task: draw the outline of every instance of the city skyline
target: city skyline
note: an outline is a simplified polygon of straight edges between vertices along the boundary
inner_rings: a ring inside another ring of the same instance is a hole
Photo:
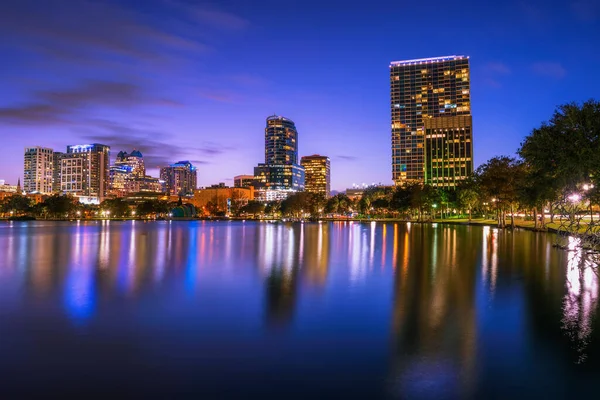
[[[319,5],[319,13],[314,12],[317,3],[307,2],[297,8],[287,4],[274,8],[270,2],[232,2],[220,8],[182,2],[153,0],[136,9],[130,1],[97,3],[74,1],[69,9],[53,7],[57,2],[9,1],[2,7],[3,34],[11,39],[0,45],[9,60],[0,74],[5,86],[0,98],[0,133],[5,141],[5,155],[0,162],[0,178],[14,185],[19,177],[23,183],[22,149],[32,146],[60,149],[71,143],[104,143],[112,147],[111,164],[118,150],[137,148],[146,155],[149,175],[158,176],[158,167],[179,160],[190,160],[199,170],[199,187],[223,181],[232,186],[235,175],[250,173],[263,152],[262,139],[264,116],[275,113],[294,119],[301,136],[300,156],[318,153],[331,156],[331,189],[340,191],[358,182],[392,184],[390,169],[389,62],[396,60],[431,57],[448,54],[469,54],[471,62],[473,121],[475,128],[474,168],[494,155],[513,155],[523,137],[550,117],[557,105],[572,101],[583,102],[600,91],[594,72],[600,65],[600,58],[592,51],[598,31],[598,5],[592,1],[548,7],[548,2],[510,2],[494,5],[467,3],[455,10],[444,3],[433,4],[427,23],[434,26],[460,16],[464,22],[452,40],[440,40],[440,31],[432,30],[402,41],[390,34],[397,25],[399,15],[403,15],[403,32],[422,30],[419,5],[375,2],[364,9],[348,9],[333,2]],[[271,30],[269,21],[288,10],[285,30]],[[286,49],[281,58],[275,60],[263,56],[281,45]]]

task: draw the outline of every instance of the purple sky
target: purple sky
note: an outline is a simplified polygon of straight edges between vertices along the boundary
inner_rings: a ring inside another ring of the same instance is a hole
[[[264,160],[264,118],[275,113],[293,119],[299,131],[299,156],[317,153],[331,157],[332,189],[342,190],[354,183],[391,182],[391,153],[389,95],[389,61],[456,54],[471,56],[472,98],[476,166],[495,155],[514,153],[525,134],[551,116],[556,104],[589,99],[600,94],[600,2],[592,0],[574,1],[438,2],[372,1],[364,3],[341,1],[243,1],[202,2],[175,0],[113,1],[44,0],[4,0],[0,10],[0,49],[3,61],[0,70],[0,136],[4,147],[0,161],[0,178],[13,184],[23,174],[23,147],[41,145],[64,151],[67,145],[95,142],[111,145],[113,157],[121,150],[141,149],[152,175],[157,175],[156,167],[186,158],[198,165],[200,186],[221,182],[232,184],[233,175],[252,173],[255,165]]]

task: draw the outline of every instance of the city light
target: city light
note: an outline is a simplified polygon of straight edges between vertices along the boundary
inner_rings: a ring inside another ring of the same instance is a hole
[[[570,195],[569,194],[568,198],[571,202],[575,203],[580,201],[581,200],[581,196],[579,194],[575,193]]]

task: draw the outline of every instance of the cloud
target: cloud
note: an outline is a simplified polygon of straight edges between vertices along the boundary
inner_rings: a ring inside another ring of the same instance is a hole
[[[336,155],[335,157],[340,160],[343,161],[357,161],[359,158],[355,156],[345,155]]]
[[[205,9],[198,8],[194,10],[194,14],[200,22],[213,25],[220,28],[237,30],[246,28],[249,25],[249,21],[230,13],[217,10]]]
[[[532,65],[533,72],[539,75],[551,77],[556,79],[560,79],[566,76],[567,72],[565,68],[558,62],[537,62]]]
[[[0,123],[15,125],[54,125],[59,124],[63,125],[69,123],[66,117],[68,113],[67,111],[49,104],[44,104],[39,103],[35,104],[28,104],[19,106],[7,107],[0,107]]]
[[[494,74],[506,75],[511,73],[511,71],[509,67],[505,64],[500,62],[491,62],[486,64],[484,68],[488,72]]]
[[[219,90],[205,89],[200,91],[200,97],[217,102],[230,103],[235,103],[239,101],[241,97],[239,94],[229,91],[223,90]]]
[[[203,142],[203,146],[198,149],[201,153],[209,156],[213,156],[220,155],[225,153],[237,149],[233,146],[224,145],[213,142]]]
[[[235,14],[214,8],[206,4],[200,6],[192,4],[188,4],[181,1],[173,0],[164,0],[163,3],[169,8],[174,9],[178,9],[181,13],[194,22],[203,26],[209,25],[219,29],[234,30],[241,30],[246,28],[250,25],[249,21]]]
[[[91,119],[86,121],[84,126],[75,130],[82,135],[82,142],[95,142],[109,145],[114,154],[121,150],[130,151],[136,148],[143,153],[147,168],[158,168],[182,160],[188,160],[196,165],[206,165],[211,164],[210,158],[235,150],[234,146],[223,146],[209,141],[203,142],[201,146],[195,146],[183,145],[175,141],[173,135],[161,130],[153,129],[147,126],[139,127],[139,124],[126,124],[115,121],[103,119]]]
[[[153,96],[141,86],[130,82],[104,81],[98,80],[87,80],[74,87],[50,90],[38,90],[32,93],[29,103],[7,107],[0,107],[0,123],[21,124],[31,125],[36,124],[73,124],[84,113],[80,112],[85,109],[102,107],[117,108],[121,109],[142,106],[176,106],[182,104],[177,101]]]
[[[169,63],[174,56],[184,53],[188,58],[200,54],[204,54],[212,49],[208,41],[214,38],[212,31],[232,30],[239,31],[250,25],[248,21],[234,14],[205,5],[189,5],[175,1],[153,2],[152,6],[159,11],[154,13],[142,12],[124,2],[117,2],[86,0],[4,0],[0,17],[0,35],[7,39],[6,43],[20,50],[25,50],[43,57],[51,56],[54,61],[59,60],[90,65],[107,63],[107,58],[131,67],[132,63]]]

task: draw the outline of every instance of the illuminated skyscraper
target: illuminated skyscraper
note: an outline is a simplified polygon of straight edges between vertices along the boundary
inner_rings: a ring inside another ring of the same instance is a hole
[[[124,167],[130,171],[133,178],[144,178],[146,171],[142,153],[138,150],[134,150],[129,154],[123,151],[119,152],[116,158],[115,162],[115,166]]]
[[[424,182],[435,186],[452,187],[471,173],[473,168],[472,123],[470,97],[470,77],[469,58],[465,56],[447,56],[394,62],[390,64],[392,138],[392,170],[394,183],[401,185],[410,182]]]
[[[86,144],[84,145],[75,145],[67,146],[67,153],[63,154],[60,160],[61,164],[61,192],[71,194],[79,198],[80,202],[88,203],[97,203],[102,202],[107,195],[109,187],[109,173],[110,147],[102,144]]]
[[[23,190],[27,193],[32,193],[51,194],[53,186],[53,150],[49,148],[36,147],[25,148],[24,159],[24,173]]]
[[[298,164],[298,134],[295,125],[293,121],[284,117],[275,115],[267,118],[267,125],[265,129],[265,163],[258,164],[254,171],[255,181],[255,186],[260,190],[297,191],[304,190],[304,168]]]
[[[304,168],[305,172],[305,191],[324,195],[325,197],[329,197],[330,193],[330,161],[329,157],[317,155],[310,156],[304,156],[301,160],[301,164]]]
[[[180,161],[169,166],[161,168],[160,173],[160,179],[164,181],[165,189],[168,194],[182,196],[192,196],[197,186],[197,169],[188,161]]]

